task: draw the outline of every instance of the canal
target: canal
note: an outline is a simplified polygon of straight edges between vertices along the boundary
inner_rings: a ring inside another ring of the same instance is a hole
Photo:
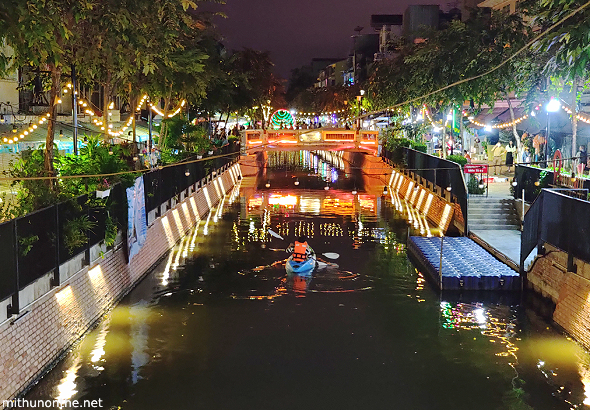
[[[257,177],[235,189],[174,248],[159,265],[57,364],[24,398],[31,399],[101,399],[104,408],[121,409],[561,409],[583,408],[590,404],[590,357],[581,347],[551,327],[534,310],[521,304],[519,295],[439,294],[406,256],[407,236],[438,233],[392,195],[374,195],[363,189],[363,177],[336,159],[296,152],[299,159],[268,158],[263,162],[274,166],[260,170]],[[285,274],[286,245],[299,235],[305,235],[319,256],[318,267],[310,278]],[[286,238],[284,242],[268,234],[269,229]],[[337,252],[337,259],[321,256]]]

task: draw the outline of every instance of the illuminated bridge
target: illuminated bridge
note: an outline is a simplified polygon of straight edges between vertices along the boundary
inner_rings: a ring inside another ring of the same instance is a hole
[[[378,131],[358,130],[360,131],[332,128],[322,128],[318,129],[311,129],[247,130],[243,132],[243,142],[247,148],[253,148],[262,146],[270,150],[314,149],[331,150],[356,150],[360,149],[375,153],[377,152],[378,142]]]

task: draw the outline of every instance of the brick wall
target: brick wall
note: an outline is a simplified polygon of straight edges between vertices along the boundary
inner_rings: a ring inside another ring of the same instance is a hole
[[[412,179],[398,171],[393,170],[389,180],[389,188],[398,193],[399,196],[404,199],[420,212],[426,215],[427,219],[441,228],[443,232],[447,231],[449,227],[456,217],[456,210],[461,208],[457,204],[453,204],[428,189],[422,185],[418,184]]]
[[[567,272],[567,253],[545,243],[545,255],[537,258],[532,268],[527,274],[528,286],[536,292],[552,300],[555,305],[555,309],[553,313],[553,320],[587,349],[590,349],[590,264],[574,258],[574,263],[577,267],[576,273]]]
[[[59,287],[51,290],[28,306],[23,307],[22,312],[27,312],[17,319],[0,324],[0,401],[11,399],[21,392],[45,371],[73,343],[77,340],[146,274],[174,244],[204,216],[237,181],[240,174],[240,165],[235,165],[228,170],[156,220],[148,229],[146,243],[127,265],[121,246],[107,252],[104,257],[75,274]]]

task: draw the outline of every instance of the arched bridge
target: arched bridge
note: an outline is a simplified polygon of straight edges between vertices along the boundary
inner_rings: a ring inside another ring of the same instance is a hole
[[[334,151],[347,150],[356,150],[360,149],[375,153],[377,152],[378,144],[378,131],[337,129],[335,128],[320,128],[318,129],[282,129],[274,130],[270,129],[266,130],[247,130],[243,132],[243,143],[248,148],[254,148],[258,146],[262,146],[270,150],[290,150],[294,149],[301,150],[317,149]]]

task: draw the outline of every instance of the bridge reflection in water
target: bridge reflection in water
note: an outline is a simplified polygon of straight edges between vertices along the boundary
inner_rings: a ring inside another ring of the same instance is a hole
[[[580,409],[590,398],[590,357],[574,343],[552,329],[531,310],[512,300],[470,300],[464,295],[442,299],[408,261],[405,252],[408,235],[435,233],[398,197],[361,190],[361,175],[354,195],[349,181],[356,167],[348,167],[347,154],[329,158],[322,153],[292,153],[293,157],[269,153],[262,176],[263,188],[257,191],[255,183],[259,170],[254,162],[251,181],[244,177],[240,191],[235,190],[178,244],[165,260],[104,319],[26,398],[103,399],[106,408],[145,409],[210,409],[343,408],[458,409],[491,408]],[[341,254],[337,260],[327,260],[309,279],[286,275],[284,264],[286,243],[301,234],[307,235],[318,256],[330,251]],[[269,228],[288,239],[284,242],[268,235]],[[297,186],[290,172],[301,177]],[[339,179],[333,183],[334,169]]]

